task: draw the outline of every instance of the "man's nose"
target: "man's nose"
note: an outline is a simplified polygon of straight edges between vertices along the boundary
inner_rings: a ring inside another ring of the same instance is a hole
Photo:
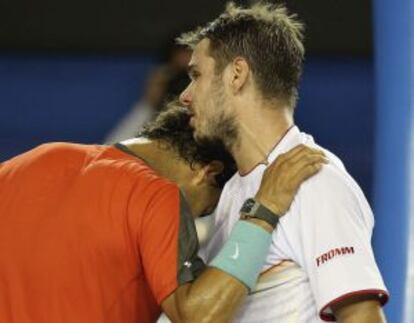
[[[190,84],[180,95],[179,99],[181,104],[183,104],[185,106],[189,106],[191,102],[190,88]]]

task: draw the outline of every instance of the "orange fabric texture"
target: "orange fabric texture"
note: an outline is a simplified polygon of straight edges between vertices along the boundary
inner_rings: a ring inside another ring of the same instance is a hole
[[[153,322],[160,315],[160,302],[178,287],[177,266],[180,211],[180,195],[176,185],[158,176],[142,161],[113,147],[56,143],[39,146],[0,165],[0,322],[17,323],[36,323]]]

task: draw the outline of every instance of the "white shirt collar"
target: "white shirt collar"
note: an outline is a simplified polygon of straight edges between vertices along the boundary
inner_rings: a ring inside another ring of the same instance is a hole
[[[266,166],[263,162],[256,165],[248,172],[244,174],[237,173],[238,178],[247,178],[251,174],[255,172],[260,170],[261,168],[265,168],[269,165],[281,154],[289,150],[295,146],[300,143],[300,131],[298,127],[294,125],[290,128],[287,131],[279,140],[279,141],[274,144],[274,146],[270,152],[267,157],[268,164]]]
[[[274,147],[267,157],[269,164],[273,162],[279,155],[286,152],[291,149],[297,145],[301,142],[300,137],[300,133],[301,133],[299,129],[296,125],[293,125],[285,134]]]

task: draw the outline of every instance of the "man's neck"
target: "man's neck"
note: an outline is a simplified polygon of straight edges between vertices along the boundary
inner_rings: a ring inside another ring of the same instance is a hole
[[[238,142],[230,149],[236,161],[238,169],[240,174],[246,174],[255,168],[258,164],[263,163],[267,164],[268,156],[277,144],[293,125],[293,118],[292,114],[288,109],[268,108],[264,108],[257,106],[252,109],[248,109],[252,112],[246,112],[240,119],[238,135]]]
[[[165,146],[161,147],[162,143],[158,141],[151,140],[144,138],[134,138],[121,142],[124,145],[133,153],[141,158],[154,170],[163,177],[168,178],[174,182],[176,178],[172,178],[172,174],[175,174],[175,167],[178,171],[178,165],[179,161],[175,152],[171,149],[167,149]],[[168,163],[164,162],[168,159]]]

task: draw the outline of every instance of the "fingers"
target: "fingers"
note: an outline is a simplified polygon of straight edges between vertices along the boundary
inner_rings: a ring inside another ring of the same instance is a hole
[[[306,164],[301,168],[298,171],[292,179],[292,189],[296,192],[302,183],[308,179],[309,178],[318,173],[326,162],[325,160],[322,160],[318,161],[313,162],[315,163],[310,163]]]
[[[329,162],[321,150],[316,149],[303,145],[299,145],[276,159],[266,170],[263,176],[260,188],[255,197],[267,207],[280,216],[284,214],[289,208],[292,201],[299,187],[305,180],[319,172],[323,164]]]
[[[315,154],[324,156],[324,155],[323,151],[301,144],[300,144],[289,151],[285,153],[280,155],[268,168],[274,168],[285,165],[289,165],[290,166],[309,155],[311,155]]]
[[[323,155],[315,153],[311,153],[304,155],[302,158],[297,160],[296,162],[289,165],[290,171],[293,177],[304,168],[314,165],[323,164],[328,162],[327,158]]]
[[[302,159],[293,164],[289,165],[289,168],[284,171],[286,174],[286,185],[289,190],[289,194],[295,195],[299,188],[301,184],[309,178],[314,175],[320,171],[323,165],[327,163],[327,159],[323,156],[316,154],[312,155],[307,155]]]
[[[296,163],[300,161],[301,160],[309,158],[315,156],[319,156],[324,157],[325,155],[323,151],[321,150],[309,147],[304,147],[304,148],[294,155],[288,159],[288,162],[292,163]]]
[[[307,164],[315,163],[322,160],[323,161],[325,157],[324,153],[320,150],[308,147],[304,145],[300,145],[284,154],[282,158],[278,157],[275,162],[274,162],[266,169],[265,174],[276,172],[282,172],[287,173],[286,176],[293,176],[302,168]]]
[[[308,147],[302,144],[299,144],[290,150],[284,153],[279,155],[279,156],[276,160],[284,161],[292,158],[296,155],[298,154],[305,149]]]

